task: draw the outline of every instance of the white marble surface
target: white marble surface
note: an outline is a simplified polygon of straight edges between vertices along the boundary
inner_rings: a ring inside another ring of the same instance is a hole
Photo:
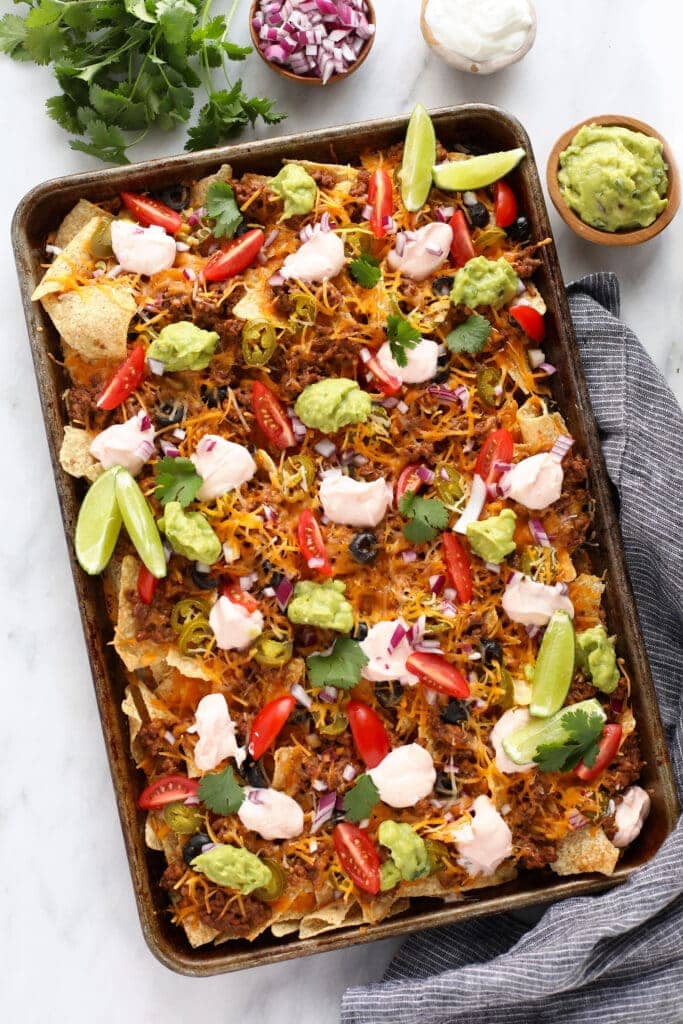
[[[74,596],[8,241],[0,254],[0,282],[5,299],[0,409],[4,456],[1,549],[2,562],[3,698],[0,719],[0,898],[2,902],[0,1019],[25,1024],[116,1024],[120,1021],[173,1024],[193,1020],[232,1021],[241,1024],[330,1024],[338,1019],[339,996],[346,985],[379,978],[395,944],[383,943],[231,976],[196,981],[174,976],[154,961],[143,943],[135,910]],[[278,97],[291,117],[276,131],[291,131],[407,111],[418,98],[430,107],[475,100],[494,102],[515,113],[528,128],[541,168],[558,133],[584,117],[609,111],[636,115],[662,130],[683,160],[680,39],[683,17],[675,0],[645,3],[640,0],[540,0],[537,45],[523,63],[491,79],[476,79],[450,70],[427,50],[418,31],[418,0],[377,0],[378,38],[372,57],[354,79],[328,90],[309,90],[283,82],[253,58],[245,68],[249,89]],[[683,213],[659,239],[639,249],[617,251],[582,243],[553,216],[561,258],[567,278],[590,270],[613,269],[621,276],[624,313],[680,395],[683,252]],[[6,240],[11,214],[21,194],[40,180],[93,166],[88,158],[70,151],[62,131],[42,114],[42,101],[54,91],[48,72],[0,58],[0,129],[7,156],[0,163],[0,219]],[[180,136],[150,139],[140,157],[175,152],[183,145]],[[246,38],[247,0],[242,0],[235,36]]]

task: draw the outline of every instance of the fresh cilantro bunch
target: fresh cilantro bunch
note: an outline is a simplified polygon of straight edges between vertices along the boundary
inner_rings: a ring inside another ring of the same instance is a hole
[[[448,525],[448,511],[443,503],[437,499],[421,498],[412,491],[408,490],[401,498],[399,504],[399,511],[408,520],[403,527],[404,536],[412,543],[419,544],[433,540],[437,532],[445,530]]]
[[[206,774],[200,780],[198,792],[199,799],[211,810],[216,814],[225,815],[236,813],[239,809],[245,798],[244,790],[236,780],[232,766],[228,766],[222,772]]]
[[[421,339],[420,333],[410,322],[398,314],[390,314],[387,319],[387,334],[390,345],[391,354],[396,363],[401,367],[405,367],[407,363],[406,349],[413,349]]]
[[[446,344],[451,351],[458,353],[464,352],[477,353],[481,351],[491,333],[491,324],[481,315],[474,313],[446,336]]]
[[[353,279],[364,288],[370,289],[376,286],[382,277],[379,260],[367,252],[363,252],[349,263],[349,271]]]
[[[189,459],[180,457],[174,458],[166,456],[157,463],[155,469],[155,477],[156,485],[154,493],[157,498],[164,506],[170,502],[179,502],[183,508],[190,504],[195,498],[203,483],[203,478],[197,473],[194,463]]]
[[[357,823],[369,818],[375,805],[379,802],[380,797],[378,788],[369,774],[361,774],[354,785],[343,797],[343,809],[348,820]]]
[[[129,163],[127,152],[153,128],[170,131],[189,120],[195,103],[195,90],[201,88],[207,96],[195,126],[189,131],[186,149],[193,150],[215,147],[260,118],[270,125],[283,119],[267,98],[247,97],[240,81],[230,83],[227,73],[228,61],[243,61],[252,48],[236,46],[226,37],[239,0],[235,0],[228,15],[211,16],[212,0],[14,0],[30,8],[25,15],[7,14],[0,19],[0,50],[16,60],[51,66],[61,92],[47,101],[48,114],[73,136],[71,147],[108,162]],[[214,71],[223,71],[225,86],[215,86]]]
[[[339,689],[350,690],[360,682],[362,668],[367,664],[369,660],[362,650],[359,643],[353,639],[340,637],[336,639],[331,653],[327,655],[312,655],[307,658],[307,665],[310,683],[313,688],[319,689],[329,685],[334,686]]]
[[[582,709],[562,715],[562,725],[565,735],[560,743],[543,744],[538,747],[533,759],[543,771],[569,771],[574,769],[582,759],[588,768],[593,766],[599,749],[599,741],[604,725],[604,718],[599,715],[589,715]]]

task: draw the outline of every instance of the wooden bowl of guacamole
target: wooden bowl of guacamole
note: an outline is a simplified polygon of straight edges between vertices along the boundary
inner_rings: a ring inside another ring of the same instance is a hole
[[[602,115],[584,120],[561,135],[550,153],[547,166],[547,180],[550,197],[563,220],[582,238],[603,245],[622,246],[639,244],[659,234],[674,218],[680,203],[680,179],[673,156],[666,140],[649,125],[636,119],[619,115]]]

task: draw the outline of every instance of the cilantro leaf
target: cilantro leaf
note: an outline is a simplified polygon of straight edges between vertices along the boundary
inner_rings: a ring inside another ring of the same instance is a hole
[[[186,458],[174,458],[166,456],[157,463],[155,470],[156,487],[154,493],[163,506],[172,501],[178,501],[184,508],[193,501],[203,482],[203,478],[198,474],[193,462]]]
[[[70,140],[70,147],[74,150],[80,151],[96,157],[106,162],[125,164],[130,162],[125,153],[127,146],[126,139],[117,127],[108,125],[102,120],[91,116],[84,127],[90,141],[86,142],[76,139]],[[83,121],[80,115],[79,120]]]
[[[407,365],[406,349],[413,349],[422,338],[418,330],[407,320],[398,314],[390,314],[387,319],[387,333],[390,344],[391,354],[396,363],[403,368]]]
[[[328,655],[312,655],[307,658],[307,665],[311,686],[317,690],[329,685],[346,690],[353,688],[360,682],[362,668],[367,664],[369,660],[360,647],[359,643],[349,638],[336,638],[332,653]]]
[[[221,772],[204,775],[199,782],[198,797],[205,805],[216,814],[225,815],[233,814],[239,809],[245,798],[244,790],[236,781],[232,766],[228,766]]]
[[[593,766],[599,749],[598,741],[602,733],[604,722],[602,716],[596,714],[590,715],[583,710],[565,713],[562,719],[562,725],[566,738],[560,743],[541,744],[536,751],[533,759],[543,771],[571,771],[582,759],[589,768]]]
[[[185,148],[192,151],[215,147],[225,140],[231,138],[249,124],[254,125],[259,116],[268,124],[281,121],[284,115],[272,112],[272,101],[255,97],[249,98],[242,92],[242,82],[238,80],[230,90],[221,90],[210,93],[208,102],[200,111],[197,124],[188,133],[188,139]]]
[[[490,322],[475,312],[446,336],[446,344],[451,351],[458,353],[464,352],[477,353],[481,351],[490,335],[492,328]]]
[[[30,56],[25,52],[24,45],[27,31],[25,20],[18,15],[12,14],[6,14],[0,20],[0,51],[16,59],[26,59]]]
[[[46,101],[46,108],[49,116],[58,123],[61,127],[74,134],[81,134],[83,130],[77,116],[77,106],[71,98],[65,95],[58,95],[50,98]]]
[[[361,774],[354,785],[343,797],[343,809],[348,820],[357,823],[369,817],[373,808],[379,801],[380,797],[378,789],[369,774]]]
[[[447,528],[449,515],[448,511],[443,503],[437,499],[426,499],[418,496],[412,491],[407,491],[399,501],[399,511],[408,521],[403,528],[404,537],[412,543],[419,544],[433,540],[437,532]]]
[[[381,279],[380,261],[367,252],[363,252],[349,263],[349,271],[352,278],[364,288],[369,289],[374,287]]]
[[[236,230],[242,221],[242,216],[236,202],[234,192],[231,186],[224,182],[216,181],[209,186],[206,199],[206,209],[209,217],[215,221],[213,228],[213,235],[217,238],[222,237],[233,238]]]

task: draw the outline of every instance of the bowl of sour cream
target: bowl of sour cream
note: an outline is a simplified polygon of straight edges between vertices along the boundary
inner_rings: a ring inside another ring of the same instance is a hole
[[[422,0],[421,31],[428,45],[445,61],[460,70],[476,74],[491,74],[522,59],[534,43],[536,32],[536,13],[533,0]]]

